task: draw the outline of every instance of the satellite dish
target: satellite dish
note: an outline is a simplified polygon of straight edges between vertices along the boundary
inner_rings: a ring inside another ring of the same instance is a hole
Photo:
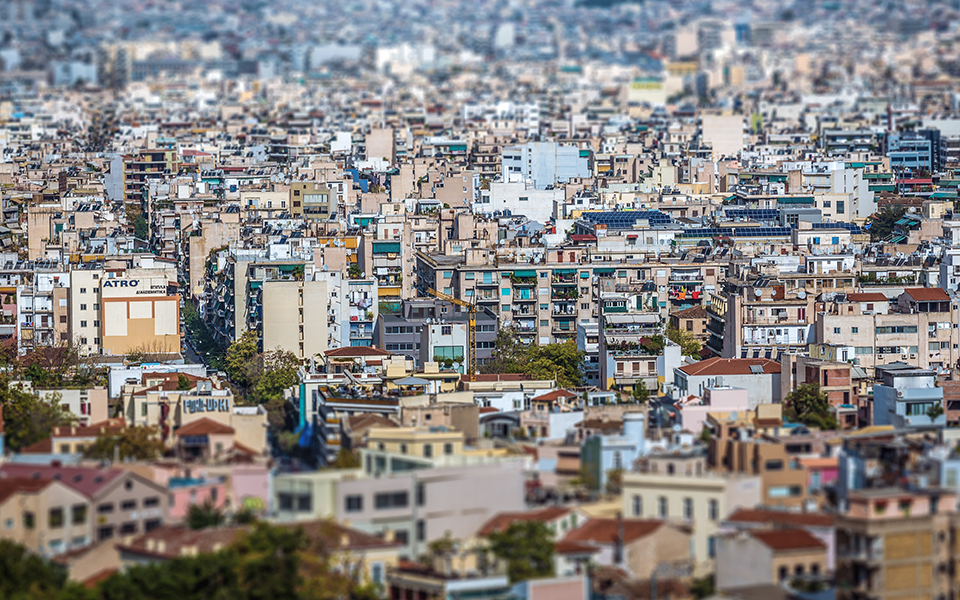
[[[759,289],[755,289],[755,296],[760,297],[762,297],[763,293],[763,290],[758,288]]]
[[[805,299],[806,297],[806,293],[804,290],[800,290],[799,292],[798,290],[797,297],[800,299]]]
[[[736,421],[738,418],[738,412],[736,411],[731,411],[728,417],[729,421]]]
[[[672,428],[675,433],[680,433],[682,430],[682,426],[679,424],[674,424],[673,428]]]

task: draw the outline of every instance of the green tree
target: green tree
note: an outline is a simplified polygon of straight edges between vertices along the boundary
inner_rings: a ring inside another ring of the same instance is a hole
[[[887,238],[893,233],[896,223],[906,212],[906,207],[901,206],[889,207],[871,216],[871,226],[869,232],[871,237],[871,241],[881,241]]]
[[[607,472],[607,479],[605,487],[605,491],[608,495],[619,496],[621,492],[623,476],[623,469],[612,469]]]
[[[245,393],[250,387],[259,373],[262,363],[262,358],[260,354],[258,337],[256,331],[248,330],[242,334],[240,338],[232,343],[227,349],[224,360],[224,370],[231,382],[240,387]]]
[[[520,372],[528,347],[520,341],[518,332],[514,327],[506,326],[498,329],[494,343],[494,349],[489,360],[482,366],[481,371],[488,373],[511,373]]]
[[[133,224],[135,237],[139,239],[149,241],[150,237],[150,228],[142,210],[138,207],[128,209],[131,223]]]
[[[648,401],[650,396],[650,392],[647,387],[645,381],[641,380],[633,387],[631,394],[633,401],[639,404],[646,404]]]
[[[934,421],[944,414],[944,409],[941,403],[936,403],[927,410],[926,415],[933,421]]]
[[[800,385],[786,397],[783,403],[783,416],[785,420],[803,424],[812,427],[828,430],[837,429],[838,424],[825,394],[821,392],[819,385],[814,383]]]
[[[488,538],[490,550],[497,558],[506,562],[509,579],[513,583],[530,579],[549,577],[554,575],[554,536],[546,524],[538,521],[515,521],[505,531],[492,533]]]
[[[278,349],[261,354],[254,368],[256,372],[252,396],[253,401],[264,406],[268,412],[268,419],[272,427],[281,428],[292,425],[292,416],[291,405],[283,395],[285,390],[297,384],[299,380],[298,370],[301,365],[300,361],[296,356],[289,352]]]
[[[178,380],[177,391],[183,391],[192,390],[193,386],[189,378],[182,373],[178,373]]]
[[[713,575],[708,575],[698,579],[695,579],[691,582],[689,590],[691,595],[698,600],[712,596],[716,593],[714,577]]]
[[[224,524],[226,520],[225,512],[220,508],[216,507],[209,499],[202,504],[190,504],[186,520],[187,525],[191,529],[197,530],[220,526]]]
[[[274,600],[280,598],[296,598],[298,589],[303,581],[303,577],[299,570],[301,560],[300,553],[308,548],[309,542],[302,528],[288,528],[271,526],[260,522],[234,545],[234,550],[237,554],[239,582],[247,600]]]
[[[671,326],[667,330],[667,338],[681,347],[682,354],[686,356],[693,356],[699,358],[702,347],[701,342],[695,338],[692,332],[684,331]]]
[[[51,432],[54,427],[72,425],[77,419],[69,412],[61,407],[60,394],[54,394],[48,399],[44,399],[35,394],[28,393],[17,387],[11,387],[5,380],[0,391],[0,405],[3,411],[6,445],[16,451],[50,437]]]
[[[525,344],[519,340],[517,331],[510,327],[504,327],[498,331],[491,358],[481,369],[486,373],[525,373],[536,379],[556,379],[560,387],[578,387],[583,385],[583,372],[585,353],[579,350],[572,339],[562,343],[545,345]]]
[[[31,553],[23,546],[7,539],[0,539],[0,598],[12,600],[55,599],[66,583],[67,573],[65,568],[49,563],[35,554]]]
[[[159,426],[129,426],[117,433],[102,433],[85,449],[84,454],[85,458],[100,460],[111,460],[115,458],[122,460],[136,460],[143,461],[156,459],[163,455],[165,447],[161,439]]]
[[[361,465],[360,457],[356,453],[345,448],[341,448],[332,466],[334,469],[355,469],[360,467]]]

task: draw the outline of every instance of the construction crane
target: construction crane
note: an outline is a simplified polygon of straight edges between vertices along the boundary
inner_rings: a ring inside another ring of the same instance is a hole
[[[429,288],[426,292],[435,297],[465,308],[468,310],[468,337],[469,353],[468,370],[470,382],[476,382],[477,366],[477,351],[476,336],[477,306],[442,292]]]

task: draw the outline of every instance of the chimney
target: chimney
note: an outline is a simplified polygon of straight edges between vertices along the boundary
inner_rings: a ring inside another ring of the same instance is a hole
[[[383,538],[386,543],[390,543],[394,542],[394,531],[388,528],[383,530]]]
[[[622,511],[617,511],[617,529],[614,552],[614,563],[617,565],[622,565],[624,557],[624,549],[625,527]]]

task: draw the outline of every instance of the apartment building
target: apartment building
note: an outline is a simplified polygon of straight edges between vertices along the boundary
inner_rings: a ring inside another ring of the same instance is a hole
[[[944,401],[944,389],[938,385],[936,372],[930,370],[916,369],[902,363],[876,367],[877,382],[873,387],[873,425],[891,425],[898,429],[917,427],[944,426],[947,420]],[[939,408],[939,414],[932,413]]]
[[[54,556],[72,549],[86,546],[94,539],[93,532],[94,517],[91,513],[90,501],[84,494],[51,476],[44,478],[34,478],[30,476],[9,476],[0,481],[0,523],[4,524],[0,532],[0,538],[18,543],[42,556]]]
[[[166,176],[177,173],[179,166],[179,159],[176,148],[154,148],[141,150],[123,157],[122,183],[125,202],[144,202],[146,198],[146,189],[150,180],[162,179]]]
[[[906,362],[922,369],[933,369],[940,373],[948,372],[960,356],[960,331],[956,328],[960,314],[959,306],[942,288],[912,288],[906,290],[893,301],[878,293],[852,295],[847,301],[837,300],[826,305],[826,309],[815,317],[815,342],[811,342],[811,355],[825,360],[852,361],[867,369],[897,362]]]
[[[67,505],[63,504],[63,513],[57,517],[64,525],[69,521],[78,525],[83,520],[85,541],[81,544],[79,539],[61,539],[63,549],[93,542],[98,542],[153,530],[169,520],[167,493],[164,487],[133,472],[117,469],[63,466],[56,463],[49,465],[38,465],[8,462],[0,467],[0,478],[44,480],[56,480],[84,499],[87,511],[72,508],[80,504],[73,494],[63,494],[59,488],[55,488],[63,503],[70,502],[69,515]],[[40,519],[47,516],[49,508],[54,508],[49,503],[37,506],[44,508],[44,513],[35,512],[35,518]],[[75,538],[82,536],[79,530]]]
[[[636,518],[661,519],[678,519],[693,525],[693,548],[694,574],[698,575],[712,572],[717,550],[717,538],[720,522],[739,508],[752,508],[762,501],[761,477],[750,475],[734,475],[703,471],[699,472],[675,468],[672,472],[666,468],[661,472],[627,472],[623,474],[621,499],[623,514]]]

